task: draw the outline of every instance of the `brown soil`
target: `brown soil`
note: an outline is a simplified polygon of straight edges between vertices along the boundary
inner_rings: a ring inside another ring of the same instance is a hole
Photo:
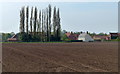
[[[118,43],[116,42],[81,42],[79,43],[3,43],[2,56],[3,68],[3,72],[117,72],[118,70]]]

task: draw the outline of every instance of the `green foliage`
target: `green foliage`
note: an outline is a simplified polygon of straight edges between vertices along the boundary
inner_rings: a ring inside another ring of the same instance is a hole
[[[119,41],[120,41],[120,37],[117,37],[118,38],[114,40]]]
[[[52,13],[51,5],[49,3],[48,10],[48,22],[49,26],[48,35],[49,38],[48,38],[50,42],[51,38],[51,26],[52,28],[51,21],[51,11]]]
[[[105,35],[106,36],[108,34],[104,33],[100,33],[96,35]]]
[[[21,34],[20,32],[19,39],[20,40],[24,42],[28,42],[28,34],[24,32],[22,32]]]
[[[34,41],[32,42],[45,41],[60,41],[61,39],[61,30],[60,19],[59,8],[56,12],[56,7],[54,7],[53,16],[51,16],[52,14],[52,9],[50,3],[48,7],[48,8],[45,9],[41,11],[42,10],[38,11],[37,7],[33,8],[32,6],[31,12],[31,16],[29,18],[29,9],[28,5],[25,9],[25,7],[22,7],[21,11],[20,9],[20,33],[19,40],[23,41],[24,42],[30,42]],[[52,30],[53,32],[53,37],[51,37],[52,35]],[[52,24],[51,21],[51,20],[53,20]],[[38,13],[39,11],[39,15]]]
[[[68,41],[69,39],[66,34],[64,34],[61,39],[64,41]]]
[[[56,7],[54,7],[53,18],[53,34],[55,41],[60,41],[61,37],[61,30],[60,19],[59,8],[56,12]]]
[[[26,31],[28,35],[28,27],[29,15],[29,7],[27,5],[26,12]]]
[[[28,34],[24,32],[25,33],[20,33],[19,36],[19,40],[21,40],[23,42],[39,42],[40,41],[40,37],[41,36]]]
[[[32,34],[32,29],[33,23],[32,25],[33,21],[32,18],[33,20],[33,8],[32,6],[31,12],[30,23],[30,31]]]
[[[7,41],[7,39],[12,37],[14,34],[13,32],[9,33],[2,33],[2,42]]]
[[[51,41],[51,42],[2,42],[2,43],[66,43],[66,42],[63,41]],[[68,42],[67,43],[68,43]]]
[[[93,37],[94,36],[98,34],[94,33],[89,33],[89,35]]]

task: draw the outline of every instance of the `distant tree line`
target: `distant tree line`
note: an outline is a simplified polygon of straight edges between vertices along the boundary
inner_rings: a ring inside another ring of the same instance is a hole
[[[79,35],[83,33],[87,33],[88,34],[92,37],[96,35],[105,36],[109,35],[109,34],[101,32],[97,34],[97,33],[94,32],[92,33],[88,31],[84,32],[83,31],[77,32],[75,32],[63,30],[61,33],[61,39],[64,41],[68,41],[69,39],[65,33],[70,32],[68,33],[78,34]]]
[[[46,9],[38,10],[37,7],[32,7],[30,12],[29,10],[29,7],[27,6],[26,8],[25,6],[21,8],[20,13],[20,35],[19,39],[22,41],[28,42],[35,41],[43,41],[41,42],[48,41],[60,41],[61,37],[60,33],[61,34],[60,16],[59,9],[59,7],[57,10],[55,6],[52,12],[52,8],[50,4],[49,4],[47,8]],[[52,13],[53,11],[53,15]]]
[[[9,33],[0,33],[0,42],[6,42],[8,38],[10,38],[14,35],[16,34],[13,32]]]

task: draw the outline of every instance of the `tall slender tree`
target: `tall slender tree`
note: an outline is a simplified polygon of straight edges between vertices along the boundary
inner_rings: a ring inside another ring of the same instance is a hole
[[[25,12],[24,7],[22,7],[20,13],[20,40],[25,41],[26,37],[25,36],[25,21],[24,23],[25,17]]]
[[[46,16],[46,10],[44,10],[43,20],[44,22],[43,21],[44,25],[43,23],[44,34],[43,32],[44,36],[43,34],[44,38],[44,41],[46,41],[46,37],[47,33],[46,35],[47,29],[46,21],[47,23],[46,18],[47,14]]]
[[[48,32],[49,36],[48,34],[49,40],[50,42],[51,36],[51,13],[52,11],[50,3],[48,7],[48,13],[49,11],[48,15],[49,25],[49,34]]]
[[[27,5],[26,12],[26,31],[28,35],[28,29],[29,25],[28,27],[29,17],[29,7]]]
[[[32,26],[33,22],[32,23],[33,19],[33,8],[32,6],[31,12],[30,23],[30,30],[32,34],[33,30],[32,31],[33,27],[32,29],[33,24]]]
[[[41,28],[40,29],[41,25],[41,11],[39,11],[39,16],[37,20],[38,21],[37,26],[37,32],[40,32]]]
[[[37,20],[37,8],[35,6],[34,17],[34,36],[36,34],[36,30]]]
[[[53,35],[56,40],[56,7],[54,7],[53,18]]]
[[[44,14],[44,10],[42,10],[42,24],[41,22],[42,26],[42,31],[41,35],[42,33],[41,38],[43,42],[43,38],[44,34],[43,35],[44,32],[44,28],[43,30],[44,26],[43,28],[44,24],[43,26],[44,22],[43,24],[44,20],[43,17],[44,19],[43,15],[44,16],[43,12]]]
[[[42,40],[41,35],[42,37],[41,32],[41,9],[39,12],[39,30],[40,34],[39,32],[40,40],[41,41]]]
[[[23,31],[22,24],[22,19],[23,21],[22,16],[22,11],[20,9],[20,33],[24,32]]]
[[[30,23],[30,27],[29,24],[29,9],[28,5],[26,8],[26,12],[25,13],[25,9],[23,6],[22,9],[20,11],[20,33],[21,31],[23,41],[27,41],[25,40],[32,41],[28,39],[30,38],[29,37],[31,37],[30,39],[32,39],[34,41],[41,41],[39,40],[44,41],[49,41],[54,40],[55,42],[55,40],[59,41],[60,39],[60,34],[61,30],[60,19],[59,8],[56,12],[56,7],[54,7],[53,12],[53,16],[51,16],[52,12],[51,14],[52,10],[50,3],[47,8],[39,12],[39,17],[37,14],[38,12],[36,6],[34,9],[32,6],[31,10]],[[53,37],[51,37],[52,33],[53,30]],[[30,28],[30,33],[32,34],[29,34],[29,30]],[[51,22],[51,18],[52,20],[52,25]],[[25,22],[26,20],[26,24],[25,26]],[[26,29],[26,31],[24,30]],[[30,36],[28,37],[26,36]],[[26,25],[26,28],[25,27]]]
[[[46,8],[46,33],[47,39],[45,40],[49,41],[49,27],[48,20],[49,22],[48,12],[48,8]]]
[[[22,21],[22,32],[25,32],[25,11],[23,6],[22,8],[22,19],[21,17]]]
[[[58,7],[56,19],[57,25],[57,34],[56,32],[57,36],[57,40],[60,41],[60,35],[61,37],[60,32],[61,32],[60,19],[59,9]]]

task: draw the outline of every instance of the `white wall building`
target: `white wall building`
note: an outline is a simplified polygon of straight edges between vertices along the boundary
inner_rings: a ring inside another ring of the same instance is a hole
[[[78,40],[83,40],[81,41],[87,42],[94,41],[90,35],[86,33],[83,33],[78,36]]]

